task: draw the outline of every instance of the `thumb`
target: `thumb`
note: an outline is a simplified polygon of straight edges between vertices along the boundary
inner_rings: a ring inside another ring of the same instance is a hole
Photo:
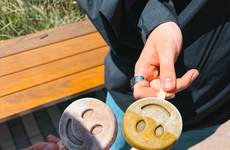
[[[176,86],[176,78],[174,66],[174,60],[170,60],[170,59],[166,57],[167,58],[162,61],[161,60],[160,67],[160,73],[161,87],[162,87],[164,91],[168,92],[173,90]]]
[[[46,144],[44,147],[44,150],[58,150],[58,146],[54,143],[48,143],[50,144]]]

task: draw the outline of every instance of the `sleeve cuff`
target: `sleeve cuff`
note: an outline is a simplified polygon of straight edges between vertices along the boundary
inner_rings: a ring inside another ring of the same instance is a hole
[[[174,22],[178,25],[176,13],[173,6],[172,2],[166,3],[162,3],[156,0],[149,0],[141,14],[140,19],[139,17],[138,27],[142,29],[147,34],[145,35],[149,35],[154,28],[161,24],[165,22],[170,22],[168,21]]]

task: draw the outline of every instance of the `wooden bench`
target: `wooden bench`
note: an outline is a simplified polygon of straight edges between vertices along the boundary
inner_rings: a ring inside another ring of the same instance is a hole
[[[108,52],[109,48],[100,35],[96,30],[89,20],[88,20],[68,25],[16,38],[0,42],[0,123],[19,116],[39,109],[45,107],[91,92],[104,87],[104,82],[103,78],[104,74],[104,58]]]

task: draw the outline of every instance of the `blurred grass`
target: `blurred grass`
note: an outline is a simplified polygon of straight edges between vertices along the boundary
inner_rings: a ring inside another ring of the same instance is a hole
[[[85,15],[79,4],[78,4],[76,0],[0,0],[0,41],[32,33],[47,29],[56,27],[71,23],[77,22],[85,19]]]

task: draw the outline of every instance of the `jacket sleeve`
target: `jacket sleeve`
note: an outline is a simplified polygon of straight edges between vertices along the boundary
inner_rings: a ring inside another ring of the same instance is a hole
[[[114,23],[119,24],[117,23],[121,22],[124,17],[123,15],[126,14],[129,19],[137,26],[141,29],[144,30],[147,35],[157,26],[162,23],[170,21],[177,23],[177,16],[172,0],[77,0],[89,16],[92,21],[97,21],[100,25],[102,24],[98,22],[100,17],[99,12],[102,12],[106,17],[109,22],[113,25]]]
[[[136,22],[137,26],[141,29],[148,35],[150,34],[150,33],[154,28],[162,23],[170,21],[174,22],[178,24],[177,20],[177,16],[172,0],[149,0],[144,4],[142,2],[146,0],[136,0],[135,2],[127,4],[126,2],[126,4],[128,12],[127,12],[129,17],[133,20],[132,21]],[[142,5],[142,9],[141,10],[137,10],[141,7]],[[136,16],[139,14],[136,12],[140,12],[139,15],[140,16]],[[138,20],[135,20],[135,18],[138,18]],[[131,0],[126,0],[129,1],[133,1]]]
[[[160,24],[165,22],[172,21],[177,23],[177,16],[175,12],[173,4],[171,0],[78,0],[81,6],[85,11],[92,22],[97,29],[110,47],[115,50],[117,55],[121,55],[124,53],[124,49],[127,54],[133,51],[133,49],[138,50],[142,50],[143,46],[144,37],[148,36],[153,29]]]

